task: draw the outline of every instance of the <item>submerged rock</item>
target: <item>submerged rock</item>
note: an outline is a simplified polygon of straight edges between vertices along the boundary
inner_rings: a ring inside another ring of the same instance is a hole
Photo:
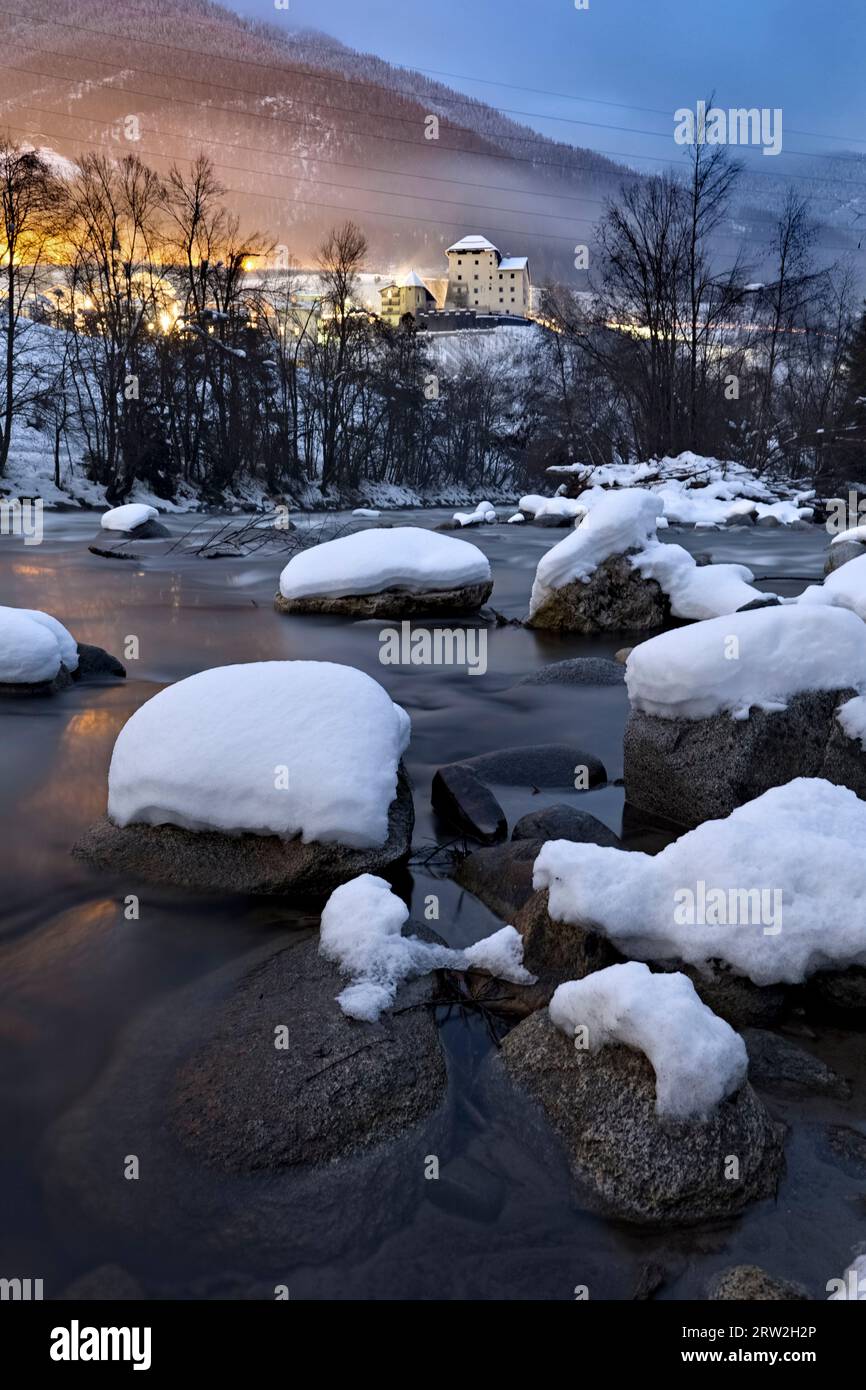
[[[518,682],[518,686],[534,685],[610,685],[623,684],[625,678],[623,666],[618,661],[595,657],[568,659],[547,665],[525,676]]]
[[[786,1038],[762,1029],[746,1028],[742,1033],[749,1055],[749,1077],[751,1082],[759,1088],[794,1096],[824,1095],[844,1099],[852,1093],[850,1083],[816,1057]]]
[[[406,1222],[424,1194],[424,1155],[447,1152],[446,1072],[432,1006],[433,982],[429,977],[401,987],[393,1009],[373,1025],[347,1019],[334,1000],[346,980],[319,955],[317,934],[302,928],[289,935],[283,950],[266,947],[247,960],[195,981],[145,1013],[126,1034],[94,1087],[56,1125],[46,1146],[48,1200],[63,1211],[64,1229],[73,1229],[83,1259],[124,1233],[151,1259],[194,1258],[202,1272],[212,1271],[215,1257],[292,1269],[299,1264],[338,1261],[364,1242],[376,1243]],[[126,1150],[140,1158],[141,1181],[125,1183],[120,1175]]]
[[[612,847],[621,848],[619,837],[606,825],[593,815],[569,804],[562,803],[523,815],[512,830],[512,840],[534,840],[565,839],[580,843],[591,843]]]
[[[748,1083],[718,1105],[705,1121],[662,1123],[656,1113],[655,1074],[644,1054],[622,1046],[606,1046],[594,1054],[576,1049],[571,1040],[554,1027],[546,1011],[539,1011],[518,1025],[504,1040],[496,1060],[513,1083],[538,1103],[539,1121],[552,1127],[566,1151],[580,1200],[590,1208],[641,1225],[680,1225],[732,1217],[753,1201],[773,1194],[782,1169],[782,1127],[774,1122]]]
[[[773,1276],[760,1267],[752,1265],[739,1265],[728,1268],[716,1275],[710,1284],[708,1294],[710,1300],[723,1301],[807,1301],[812,1297],[802,1285]]]
[[[598,785],[607,781],[607,773],[603,763],[595,756],[577,747],[561,744],[541,744],[504,749],[466,759],[458,765],[469,768],[486,784],[508,786],[585,788]]]
[[[586,634],[659,628],[666,622],[670,612],[669,600],[656,580],[643,578],[632,565],[627,555],[616,555],[603,560],[586,582],[575,580],[551,591],[527,621],[528,626],[539,629],[574,632]]]

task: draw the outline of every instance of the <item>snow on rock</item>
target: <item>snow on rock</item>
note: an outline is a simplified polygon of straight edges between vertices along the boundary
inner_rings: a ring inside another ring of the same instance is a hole
[[[836,718],[848,738],[859,741],[866,752],[866,698],[858,696],[840,705],[836,712]]]
[[[805,605],[826,605],[849,609],[861,619],[866,620],[866,554],[852,559],[827,575],[822,585],[810,585],[799,597],[798,602]]]
[[[508,524],[516,524],[525,522],[525,517],[521,512],[517,512],[508,518]]]
[[[677,617],[696,620],[713,618],[730,613],[765,595],[752,586],[753,574],[746,566],[735,564],[714,564],[699,566],[688,551],[677,545],[651,541],[631,562],[643,577],[655,579],[670,599],[672,614]]]
[[[866,688],[866,631],[858,618],[843,608],[823,610],[808,606],[784,605],[721,616],[695,625],[666,632],[639,644],[631,651],[626,666],[626,684],[633,709],[663,718],[703,719],[727,712],[735,719],[746,719],[751,708],[780,711],[798,692]]]
[[[110,510],[103,514],[100,528],[111,531],[131,532],[149,520],[158,518],[159,514],[155,507],[137,503],[131,503]]]
[[[833,536],[831,540],[831,545],[848,542],[866,544],[866,525],[859,525],[843,531]]]
[[[491,524],[497,522],[497,515],[493,506],[487,501],[480,501],[472,513],[456,512],[452,519],[463,527],[480,524]]]
[[[591,510],[581,525],[546,553],[538,564],[530,602],[530,618],[542,606],[552,591],[575,581],[585,582],[604,561],[611,556],[642,547],[655,538],[657,518],[662,510],[654,495],[639,489],[625,489],[610,493]]]
[[[748,1057],[743,1038],[701,1001],[691,981],[682,973],[652,973],[645,964],[634,961],[610,966],[584,978],[559,985],[551,999],[548,1014],[556,1027],[593,1053],[606,1045],[619,1043],[644,1053],[651,1063],[656,1074],[656,1111],[660,1118],[677,1119],[705,1118],[724,1099],[739,1089],[747,1077]]]
[[[801,524],[813,516],[813,509],[805,504],[809,495],[795,491],[791,485],[779,484],[773,489],[742,464],[722,461],[685,451],[677,457],[632,464],[619,463],[594,467],[582,464],[550,466],[550,474],[575,476],[586,483],[586,490],[580,494],[579,503],[587,502],[587,493],[608,489],[641,487],[655,491],[661,500],[665,517],[670,524],[711,528],[734,524],[754,513],[759,517],[772,516],[783,525]]]
[[[70,672],[75,672],[79,663],[77,643],[67,629],[52,616],[39,610],[0,607],[0,682],[11,684],[38,684],[53,680],[58,674],[62,665]]]
[[[371,528],[312,547],[295,555],[280,576],[280,593],[286,600],[321,595],[340,596],[369,594],[396,587],[418,590],[446,590],[490,581],[490,565],[484,553],[471,543],[419,527],[398,527],[393,529]]]
[[[373,679],[357,669],[333,663],[300,660],[251,663],[206,670],[168,687],[139,707],[122,729],[115,744],[109,772],[109,817],[117,826],[173,824],[192,831],[213,830],[232,835],[248,833],[339,844],[354,848],[380,847],[387,841],[389,808],[396,795],[398,764],[410,738],[410,718]]]
[[[582,497],[580,501],[561,496],[547,497],[528,493],[517,502],[521,514],[526,513],[537,519],[547,516],[575,519],[586,515],[588,508]]]
[[[691,619],[705,619],[731,612],[764,595],[752,586],[753,574],[741,565],[699,565],[683,547],[658,542],[656,531],[661,519],[661,495],[636,488],[623,488],[594,496],[589,512],[576,530],[543,556],[538,566],[530,603],[530,619],[556,590],[573,581],[586,582],[602,562],[614,555],[628,553],[631,565],[646,579],[655,579],[669,597],[673,616]]]
[[[381,514],[379,510],[368,508],[357,508],[353,510],[352,515],[357,517],[364,518],[375,519],[379,518]]]
[[[644,961],[678,960],[701,968],[718,959],[758,985],[800,983],[815,972],[866,964],[866,917],[851,908],[866,896],[866,863],[860,850],[866,836],[866,804],[848,789],[820,779],[798,778],[738,807],[725,819],[706,822],[654,855],[558,840],[545,843],[534,865],[534,888],[549,890],[549,914],[554,921],[598,927],[625,956]],[[845,864],[842,878],[825,873],[826,864]]]
[[[408,979],[441,968],[464,970],[475,966],[512,983],[531,984],[536,979],[523,968],[523,942],[518,932],[509,925],[463,951],[401,934],[410,911],[385,880],[367,872],[334,890],[321,915],[320,952],[352,980],[336,999],[345,1014],[360,1021],[375,1022],[383,1011],[393,1003],[399,985]]]

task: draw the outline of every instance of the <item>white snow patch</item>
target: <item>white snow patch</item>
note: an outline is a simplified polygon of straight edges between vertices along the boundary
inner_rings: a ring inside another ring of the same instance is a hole
[[[359,670],[335,663],[297,660],[252,663],[209,669],[168,687],[139,707],[122,729],[115,744],[109,772],[109,817],[117,824],[174,824],[193,831],[214,830],[229,834],[250,833],[341,844],[354,848],[381,847],[388,837],[388,811],[396,793],[398,763],[409,742],[410,719],[377,682]]]
[[[78,668],[77,643],[68,630],[53,617],[41,611],[2,606],[0,610],[0,681],[11,684],[40,683],[55,679],[63,664],[71,673]]]
[[[459,512],[454,514],[453,519],[463,527],[480,524],[494,524],[497,520],[497,515],[494,507],[488,501],[484,500],[478,503],[473,512],[469,513]]]
[[[632,708],[663,718],[705,719],[725,712],[737,719],[747,718],[751,708],[781,711],[798,692],[866,688],[866,630],[858,618],[846,610],[782,605],[723,616],[661,634],[634,647],[626,663],[626,683]]]
[[[689,977],[679,973],[652,973],[645,964],[633,961],[604,968],[583,979],[560,984],[550,1000],[549,1012],[552,1023],[569,1037],[582,1029],[591,1053],[616,1042],[640,1051],[650,1060],[656,1075],[656,1113],[663,1119],[705,1118],[724,1099],[739,1089],[747,1078],[748,1058],[743,1038],[701,1001]]]
[[[409,915],[409,909],[383,878],[364,873],[335,889],[322,912],[320,932],[320,953],[352,980],[336,999],[345,1014],[360,1021],[375,1022],[394,1001],[398,987],[403,981],[442,968],[462,970],[472,967],[486,970],[500,978],[518,984],[532,984],[536,979],[523,968],[523,941],[514,926],[507,926],[462,951],[401,934]]]
[[[826,605],[840,607],[850,610],[860,618],[866,621],[866,554],[852,559],[827,575],[822,585],[809,586],[799,597],[798,602],[805,605]]]
[[[352,515],[356,517],[374,519],[379,518],[381,514],[379,510],[375,509],[361,507],[353,510]]]
[[[508,518],[508,524],[516,524],[525,522],[525,518],[521,512],[517,512]]]
[[[864,750],[866,750],[866,697],[857,696],[843,703],[836,711],[836,718],[845,733],[850,739],[859,741]]]
[[[866,544],[866,524],[847,529],[837,534],[831,539],[831,545],[835,545],[843,542],[853,542]]]
[[[798,778],[734,810],[727,818],[702,824],[655,855],[563,841],[546,842],[534,864],[534,889],[549,889],[549,912],[554,921],[589,924],[601,929],[624,955],[641,960],[679,960],[701,968],[718,959],[757,984],[800,983],[817,971],[866,964],[866,916],[851,907],[866,896],[866,863],[860,849],[866,836],[866,804],[851,791],[820,779]],[[826,872],[826,865],[845,864],[842,877]]]
[[[552,516],[577,519],[585,516],[589,508],[586,502],[561,496],[555,496],[549,498],[533,494],[529,494],[522,497],[517,504],[521,513],[528,513],[536,519],[546,516]]]
[[[103,514],[101,521],[101,527],[106,530],[127,532],[135,529],[149,520],[157,518],[159,514],[155,507],[137,503],[131,503],[110,510]]]
[[[447,589],[485,582],[490,578],[489,562],[480,549],[468,542],[418,527],[398,527],[393,529],[371,528],[315,546],[294,556],[280,576],[280,593],[287,599],[316,595],[346,595],[376,593],[395,587],[423,590]]]

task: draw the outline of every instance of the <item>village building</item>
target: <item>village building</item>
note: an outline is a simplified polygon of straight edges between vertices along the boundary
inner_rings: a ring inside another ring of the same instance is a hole
[[[420,314],[436,308],[436,299],[418,274],[413,269],[399,281],[383,287],[380,291],[381,304],[380,318],[391,327],[397,327],[408,313],[414,320]]]

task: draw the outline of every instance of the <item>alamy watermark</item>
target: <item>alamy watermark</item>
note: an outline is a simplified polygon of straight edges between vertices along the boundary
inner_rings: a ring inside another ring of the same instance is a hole
[[[675,127],[674,136],[675,142],[680,145],[761,145],[763,155],[778,155],[782,149],[782,108],[730,108],[708,107],[706,101],[698,101],[694,111],[689,108],[678,108],[674,114]]]
[[[469,675],[483,675],[487,669],[487,630],[482,628],[453,629],[439,628],[413,628],[408,620],[404,620],[399,628],[391,627],[382,630],[379,635],[379,660],[382,665],[465,667]]]
[[[44,537],[44,527],[43,518],[44,504],[42,498],[32,499],[5,498],[0,500],[0,536],[13,535],[23,537],[25,545],[40,545]]]
[[[685,886],[674,891],[674,920],[677,925],[690,926],[761,925],[765,936],[778,935],[782,929],[782,890],[777,888],[708,888],[704,880],[698,880],[694,889]]]

